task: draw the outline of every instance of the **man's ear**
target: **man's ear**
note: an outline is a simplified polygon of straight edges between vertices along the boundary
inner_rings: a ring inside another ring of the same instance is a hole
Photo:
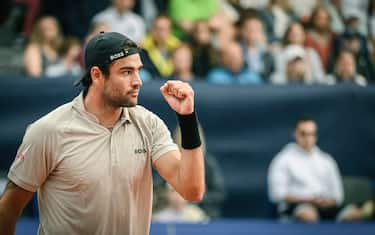
[[[90,73],[92,81],[93,84],[97,84],[101,82],[103,78],[104,75],[103,74],[101,70],[100,70],[98,66],[94,66],[90,69]]]

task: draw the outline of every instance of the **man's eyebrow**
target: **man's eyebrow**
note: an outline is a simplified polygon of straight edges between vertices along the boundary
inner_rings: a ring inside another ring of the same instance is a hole
[[[142,65],[137,67],[133,66],[124,66],[119,69],[121,70],[131,70],[138,69],[138,70],[143,68],[145,66]]]

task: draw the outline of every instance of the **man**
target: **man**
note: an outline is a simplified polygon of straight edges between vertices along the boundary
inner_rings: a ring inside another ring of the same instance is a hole
[[[335,66],[334,71],[333,73],[328,75],[327,77],[327,81],[331,84],[343,83],[354,84],[361,86],[367,86],[367,79],[357,72],[356,59],[354,53],[348,50],[343,50],[341,51],[340,51],[335,62]]]
[[[209,82],[219,84],[262,84],[263,82],[260,76],[248,68],[243,58],[242,50],[238,42],[232,41],[223,46],[221,50],[220,56],[221,60],[221,64],[211,69],[208,74],[207,79]]]
[[[151,167],[155,168],[164,179],[180,194],[187,200],[200,202],[204,193],[204,162],[196,117],[194,111],[194,92],[188,84],[180,81],[168,81],[160,89],[169,106],[176,111],[182,131],[182,148],[181,153],[173,142],[169,131],[161,119],[154,114],[137,104],[138,93],[142,84],[139,74],[142,65],[137,44],[119,33],[99,33],[89,41],[85,53],[85,63],[87,74],[81,80],[84,87],[83,92],[71,102],[61,106],[32,124],[27,130],[14,162],[8,174],[9,182],[0,201],[0,230],[3,235],[13,234],[16,222],[26,204],[32,196],[33,192],[38,191],[40,219],[39,234],[148,234],[151,216],[152,194],[152,180]]]
[[[134,0],[112,0],[112,5],[106,9],[100,12],[93,17],[92,24],[103,23],[109,25],[111,31],[118,32],[127,35],[131,39],[138,43],[143,39],[146,33],[146,27],[144,19],[140,16],[132,11],[134,6],[135,2]]]
[[[297,122],[294,134],[296,142],[288,144],[275,158],[271,163],[268,174],[269,194],[271,201],[277,204],[279,213],[283,215],[291,217],[297,220],[308,222],[315,222],[321,219],[332,219],[336,217],[339,211],[339,207],[343,200],[343,189],[339,170],[336,163],[332,157],[328,154],[319,149],[316,145],[317,139],[317,126],[315,121],[310,118],[301,118]]]

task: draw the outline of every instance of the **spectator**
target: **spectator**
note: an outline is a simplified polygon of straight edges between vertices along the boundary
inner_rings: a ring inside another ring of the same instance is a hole
[[[155,213],[152,218],[153,222],[170,223],[196,223],[206,221],[208,218],[204,211],[200,209],[196,204],[189,203],[177,192],[167,183],[164,191],[167,203],[166,207]]]
[[[336,34],[340,34],[344,31],[345,27],[344,23],[344,19],[342,11],[342,1],[340,0],[325,0],[322,4],[322,5],[327,11],[331,20],[330,22],[332,31]]]
[[[181,44],[180,46],[173,51],[172,55],[173,73],[170,79],[181,80],[181,81],[190,82],[194,80],[195,80],[195,76],[192,70],[192,52],[190,47],[186,44]]]
[[[204,20],[196,22],[193,32],[191,36],[192,37],[191,42],[193,53],[193,72],[200,78],[205,78],[207,75],[209,70],[213,68],[214,66],[218,64],[218,53],[217,49],[213,46],[214,42],[213,36],[211,31],[209,25],[208,21]]]
[[[356,60],[356,65],[358,73],[362,75],[367,79],[374,79],[375,74],[373,68],[368,46],[367,38],[363,35],[359,33],[356,29],[348,25],[344,33],[338,36],[335,42],[335,49],[333,55],[333,59],[331,62],[331,71],[338,54],[342,50],[348,50],[352,52],[355,56]]]
[[[244,58],[249,69],[255,73],[265,81],[268,81],[269,77],[274,70],[274,58],[268,45],[267,38],[265,34],[261,20],[256,16],[251,15],[247,16],[245,15],[241,22],[241,40]]]
[[[112,4],[110,7],[94,16],[93,23],[103,22],[110,26],[110,31],[118,32],[128,36],[128,37],[136,42],[141,42],[144,37],[146,32],[146,28],[144,20],[138,15],[131,11],[134,6],[134,0],[112,0]]]
[[[324,70],[327,71],[330,57],[333,51],[333,44],[335,37],[335,35],[331,29],[329,15],[326,9],[322,7],[318,6],[313,12],[309,22],[309,30],[308,28],[305,44],[308,47],[314,48],[316,50],[320,57]]]
[[[171,21],[169,17],[165,15],[160,15],[155,18],[151,31],[144,39],[140,45],[147,51],[151,62],[156,68],[161,77],[165,78],[172,75],[173,70],[173,66],[171,57],[172,51],[174,51],[181,43],[179,39],[172,35],[171,30]]]
[[[31,36],[30,41],[26,47],[24,57],[24,66],[26,74],[32,77],[39,77],[45,75],[45,72],[48,67],[59,62],[59,51],[63,41],[63,37],[61,32],[60,27],[57,21],[54,17],[50,16],[44,16],[39,19],[34,27],[33,32]]]
[[[366,86],[367,84],[367,80],[361,75],[357,73],[356,68],[355,56],[352,52],[347,50],[342,50],[339,54],[336,60],[334,73],[329,75],[328,75],[327,79],[331,84],[342,83],[349,83],[356,84],[362,86]]]
[[[294,134],[296,142],[286,145],[276,156],[272,161],[270,165],[268,174],[269,196],[272,202],[276,203],[278,211],[280,216],[286,216],[299,221],[308,222],[315,222],[326,219],[336,219],[347,220],[350,218],[352,209],[348,207],[340,211],[343,200],[343,190],[342,181],[337,164],[333,158],[328,154],[319,149],[316,145],[317,139],[317,124],[312,118],[302,118],[297,121]]]
[[[305,55],[305,51],[303,47],[299,45],[289,45],[283,50],[282,57],[286,64],[285,69],[278,72],[272,75],[271,79],[272,83],[277,84],[311,84],[317,81],[312,80],[308,75],[308,69],[307,60]]]
[[[294,21],[298,21],[298,16],[294,13],[290,5],[288,0],[271,0],[269,4],[265,9],[260,11],[262,20],[265,26],[265,30],[267,34],[267,37],[270,42],[275,42],[281,40],[285,33],[289,24]]]
[[[341,8],[342,6],[342,11],[344,18],[349,18],[353,16],[357,18],[358,20],[358,29],[360,33],[367,36],[367,32],[368,14],[366,14],[367,11],[370,4],[370,0],[353,1],[351,0],[340,0],[342,1]]]
[[[288,0],[294,12],[297,14],[301,21],[305,23],[309,21],[312,14],[312,13],[316,7],[320,4],[320,0],[303,0],[305,1],[297,0]]]
[[[252,71],[247,67],[245,62],[243,58],[243,53],[241,47],[238,43],[233,41],[222,47],[220,56],[221,60],[221,65],[215,67],[209,72],[207,80],[212,83],[225,84],[236,84],[234,83],[243,84],[259,84],[263,83],[261,77],[256,73]]]
[[[79,63],[79,58],[81,51],[81,45],[79,39],[74,37],[70,37],[65,39],[63,44],[61,50],[60,54],[62,58],[58,63],[50,66],[46,70],[46,77],[50,77],[52,78],[66,76],[78,77],[83,75],[83,71]]]
[[[302,58],[305,63],[306,67],[306,80],[313,83],[326,83],[325,78],[325,74],[321,63],[320,58],[316,51],[312,48],[305,47],[304,44],[306,36],[303,26],[298,22],[294,22],[289,25],[282,41],[282,46],[281,50],[276,53],[276,70],[275,74],[284,74],[286,70],[288,60],[287,62],[285,54],[287,54],[286,49],[290,45],[295,45],[302,48],[304,52]]]

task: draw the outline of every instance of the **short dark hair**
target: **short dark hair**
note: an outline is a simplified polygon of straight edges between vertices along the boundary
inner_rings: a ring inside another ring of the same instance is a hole
[[[311,122],[309,121],[316,123],[315,119],[313,119],[313,118],[306,115],[302,115],[304,116],[300,116],[297,120],[295,124],[296,129],[300,123],[307,122]]]

